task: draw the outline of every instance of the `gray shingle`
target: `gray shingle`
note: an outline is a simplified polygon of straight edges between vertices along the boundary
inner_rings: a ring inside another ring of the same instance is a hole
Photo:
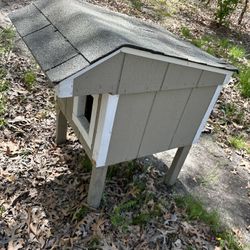
[[[23,37],[24,41],[27,45],[44,71],[48,70],[55,67],[77,55],[76,51],[52,25],[46,27],[27,36]]]
[[[57,82],[68,77],[83,68],[118,49],[124,47],[131,47],[159,54],[182,59],[214,67],[226,69],[235,71],[236,69],[222,60],[212,56],[192,45],[178,38],[169,32],[160,27],[154,25],[150,25],[137,19],[89,4],[82,0],[40,0],[21,10],[19,10],[10,16],[13,23],[38,62],[46,73],[52,82]]]
[[[234,69],[223,61],[210,55],[194,46],[178,38],[169,32],[157,26],[147,24],[137,19],[121,14],[117,13],[89,4],[82,0],[42,0],[34,3],[72,44],[76,48],[91,62],[95,61],[104,56],[121,47],[126,46],[136,47],[142,49],[165,55],[179,58],[212,66],[231,70]]]
[[[78,55],[74,57],[54,68],[46,72],[47,75],[51,82],[59,82],[64,79],[82,69],[88,66],[90,64],[80,55]]]
[[[12,21],[15,25],[20,35],[23,36],[27,35],[46,26],[48,26],[50,23],[38,9],[33,5],[30,5],[18,10],[10,15],[10,17]]]

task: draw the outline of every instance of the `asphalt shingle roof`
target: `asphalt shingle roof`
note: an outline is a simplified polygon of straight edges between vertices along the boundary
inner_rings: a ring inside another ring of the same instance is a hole
[[[169,32],[161,28],[154,25],[150,25],[137,19],[92,5],[82,0],[41,0],[11,14],[10,17],[20,35],[48,77],[53,83],[57,83],[113,52],[123,47],[130,47],[154,53],[177,58],[232,71],[237,69],[222,60],[212,56],[190,44],[178,38]]]

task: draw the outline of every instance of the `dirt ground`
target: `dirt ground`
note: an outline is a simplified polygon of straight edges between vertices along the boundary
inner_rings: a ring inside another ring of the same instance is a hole
[[[41,86],[26,99],[24,108],[17,108],[16,98],[24,93],[22,88],[17,90],[17,94],[11,92],[15,109],[9,111],[20,119],[11,119],[11,127],[3,132],[5,138],[11,139],[9,146],[17,153],[12,156],[0,160],[2,183],[0,187],[6,200],[6,208],[13,213],[6,216],[11,222],[14,228],[19,228],[33,217],[37,220],[42,220],[45,226],[53,221],[59,221],[62,217],[61,223],[54,224],[53,231],[57,232],[57,240],[45,243],[40,238],[36,237],[40,231],[35,227],[29,227],[28,232],[35,235],[36,241],[52,247],[60,237],[66,239],[67,232],[75,226],[74,230],[75,236],[84,238],[84,233],[87,229],[83,229],[81,222],[70,224],[69,212],[80,207],[76,202],[86,200],[87,184],[89,180],[89,174],[84,171],[79,174],[81,170],[80,164],[83,153],[79,144],[71,133],[69,142],[60,148],[56,148],[53,142],[54,138],[55,116],[53,108],[53,94],[51,90],[46,90],[46,80],[41,76]],[[217,135],[203,134],[199,142],[193,146],[179,177],[179,181],[169,192],[173,194],[185,194],[189,193],[200,198],[209,210],[214,209],[219,212],[225,224],[229,225],[245,244],[250,242],[250,160],[233,150],[229,154],[227,148],[219,146]],[[159,169],[170,166],[174,150],[139,159],[142,164]],[[27,4],[32,1],[8,1],[0,0],[0,26],[3,27],[11,23],[6,16],[8,12]],[[111,197],[112,192],[119,200],[122,196],[122,191],[120,186],[109,181],[106,188],[107,200],[110,203],[118,201]],[[94,211],[84,219],[86,225],[93,223],[103,226],[102,231],[106,230],[102,213]],[[37,152],[37,155],[18,156],[22,146],[28,152]],[[17,47],[21,48],[22,54],[29,55],[20,41],[17,38]],[[19,133],[26,133],[16,146],[13,142],[17,143],[15,135]],[[64,201],[72,201],[72,196],[74,201],[70,206],[66,207]],[[118,249],[109,242],[109,246],[102,249]],[[32,242],[30,249],[36,249],[38,243]],[[0,236],[2,228],[7,230],[8,226],[0,224]],[[44,229],[44,235],[51,236],[50,231]],[[35,117],[30,117],[27,112],[35,112]],[[31,139],[31,133],[41,134]],[[172,247],[172,249],[183,249],[185,248]],[[50,214],[49,219],[43,213]],[[101,217],[102,223],[96,223]],[[106,234],[106,239],[113,236]],[[143,249],[138,242],[138,249]],[[117,185],[115,190],[114,191],[112,185]],[[38,124],[41,126],[35,131]],[[31,100],[36,100],[32,105]],[[165,190],[164,196],[168,195]],[[26,208],[27,214],[23,212]],[[18,214],[21,208],[22,213]],[[178,237],[174,242],[178,242]],[[74,164],[78,167],[73,168]],[[19,201],[23,199],[23,203]]]

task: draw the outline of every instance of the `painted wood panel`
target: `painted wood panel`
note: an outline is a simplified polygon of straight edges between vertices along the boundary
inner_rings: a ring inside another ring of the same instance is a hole
[[[72,120],[73,104],[73,99],[72,97],[70,98],[57,98],[57,102],[58,102],[60,108],[64,114],[68,122],[74,131],[75,134],[80,141],[85,151],[91,160],[92,156],[92,152],[90,148],[88,147],[79,130]]]
[[[202,120],[205,114],[217,87],[214,86],[210,87],[195,88],[193,89],[187,104],[184,111],[176,132],[170,145],[170,148],[185,146],[192,144],[194,138]]]
[[[214,86],[218,85],[223,84],[224,81],[226,77],[226,75],[224,74],[208,71],[203,71],[201,77],[199,81],[198,86]]]
[[[120,84],[118,92],[119,94],[140,93],[154,91],[158,91],[161,87],[166,70],[168,64],[164,62],[136,56],[132,55],[128,55],[126,54],[123,68],[121,78]]]
[[[155,93],[144,93],[141,94],[120,95],[115,119],[111,138],[107,158],[106,165],[111,165],[120,162],[135,159],[137,156],[144,130],[153,101]]]
[[[74,82],[73,91],[73,95],[77,96],[81,96],[85,95],[94,94],[110,93],[114,94],[117,92],[118,84],[120,80],[121,73],[124,55],[125,54],[121,53],[116,55],[102,63],[98,65],[81,75],[75,78]]]
[[[181,65],[173,64],[173,63],[169,65],[164,81],[162,88],[162,90],[174,89],[189,88],[195,87],[197,84],[202,72],[202,70],[196,68],[188,67]]]
[[[182,114],[191,92],[191,89],[183,89],[179,90],[174,90],[158,92],[155,99],[150,115],[145,131],[142,141],[138,156],[140,157],[154,153],[160,152],[168,149],[177,127]]]

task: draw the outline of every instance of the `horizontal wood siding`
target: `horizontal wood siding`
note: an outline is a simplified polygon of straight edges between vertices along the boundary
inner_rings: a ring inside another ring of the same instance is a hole
[[[194,68],[184,66],[175,64],[170,64],[167,71],[162,88],[162,90],[174,89],[191,88],[196,86],[197,85],[202,72],[202,70]]]
[[[195,88],[193,89],[181,119],[180,120],[179,124],[172,141],[169,148],[174,148],[188,145],[192,144],[194,138],[202,120],[205,114],[213,96],[216,90],[216,86],[214,87],[209,87]]]
[[[168,64],[164,62],[150,59],[136,56],[132,55],[126,55],[122,72],[119,89],[117,93],[122,94],[141,93],[146,92],[156,91],[160,90]]]
[[[140,157],[154,153],[160,152],[168,149],[182,114],[192,89],[182,89],[180,90],[175,90],[158,92],[155,99],[145,131],[142,141],[138,156]]]
[[[98,94],[109,93],[113,94],[117,93],[118,84],[120,80],[121,72],[123,63],[124,55],[123,53],[120,53],[107,60],[91,69],[83,74],[84,75],[79,76],[74,80],[73,95],[77,96],[79,95]]]
[[[145,93],[141,94],[125,95],[120,95],[113,128],[106,164],[109,165],[115,164],[119,162],[135,159],[137,156],[142,138],[143,134],[155,94],[156,93]]]

